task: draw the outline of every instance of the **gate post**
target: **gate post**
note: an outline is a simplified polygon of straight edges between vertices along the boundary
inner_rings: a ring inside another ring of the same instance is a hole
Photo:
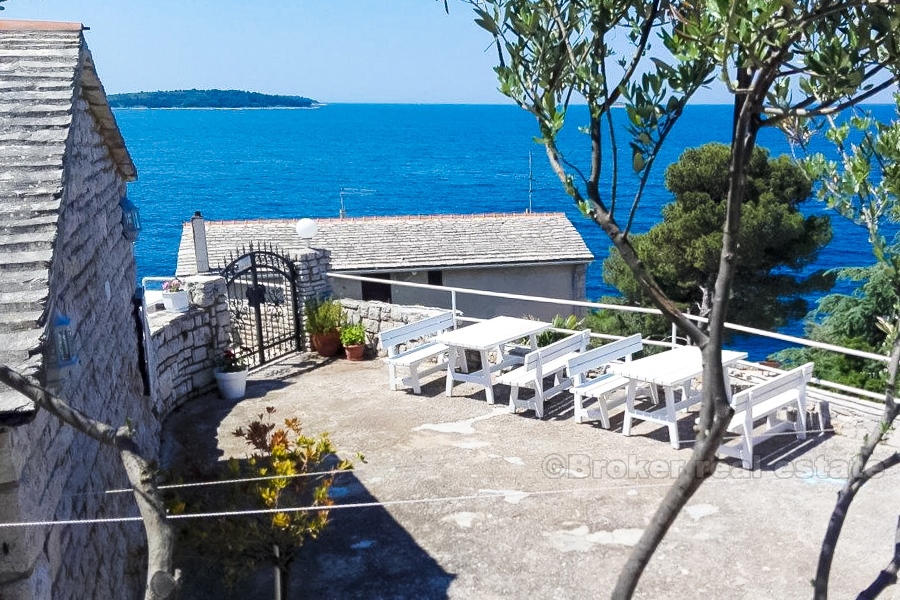
[[[309,341],[306,336],[306,327],[302,310],[307,300],[318,297],[329,297],[332,292],[330,281],[327,275],[330,269],[330,260],[331,252],[325,249],[311,248],[299,249],[295,263],[297,275],[299,302],[299,321],[302,325],[303,346],[309,349]]]

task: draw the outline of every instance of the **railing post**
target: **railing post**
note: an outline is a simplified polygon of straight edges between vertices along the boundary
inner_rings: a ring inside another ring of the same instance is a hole
[[[671,344],[673,348],[677,345],[677,328],[676,326],[673,322],[671,325]]]
[[[453,316],[454,328],[456,328],[457,323],[456,319],[457,313],[456,305],[457,306],[456,294],[456,290],[451,290],[451,309]]]

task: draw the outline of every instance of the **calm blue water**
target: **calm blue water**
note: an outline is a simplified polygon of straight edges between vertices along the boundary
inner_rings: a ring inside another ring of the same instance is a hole
[[[533,211],[566,211],[597,260],[588,270],[587,293],[589,299],[616,293],[602,282],[602,262],[611,246],[599,228],[580,216],[549,167],[542,147],[532,141],[538,130],[531,116],[515,106],[431,105],[329,105],[316,110],[116,110],[116,117],[138,170],[139,180],[129,186],[129,196],[141,209],[144,230],[136,246],[139,277],[173,274],[182,223],[198,210],[210,219],[338,217],[341,188],[367,191],[345,193],[344,202],[348,216],[493,212],[521,212],[528,208],[529,153],[533,154]],[[661,183],[663,171],[684,149],[712,141],[728,142],[732,108],[728,106],[690,106],[667,142],[668,146],[655,165],[634,230],[643,232],[660,219],[660,208],[672,199]],[[835,237],[814,268],[871,264],[872,260],[865,232],[834,216]],[[585,136],[573,131],[561,139],[561,147],[571,159],[583,165],[588,154]],[[638,181],[630,172],[630,152],[626,144],[619,206],[628,209]],[[763,131],[759,143],[774,155],[791,151],[778,132]],[[740,345],[758,359],[781,347],[777,343],[742,340]],[[784,332],[802,335],[802,325],[794,324]],[[892,106],[873,107],[889,118]],[[582,108],[575,108],[570,118],[575,123]],[[809,212],[823,209],[811,205]]]

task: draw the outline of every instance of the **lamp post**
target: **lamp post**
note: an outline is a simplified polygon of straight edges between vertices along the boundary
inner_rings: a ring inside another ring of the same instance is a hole
[[[309,247],[310,241],[317,233],[317,226],[314,220],[307,218],[302,218],[297,222],[296,229],[298,236],[306,242],[306,247]]]

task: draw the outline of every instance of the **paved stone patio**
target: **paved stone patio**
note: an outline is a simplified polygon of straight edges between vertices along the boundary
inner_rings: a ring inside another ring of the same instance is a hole
[[[335,481],[336,503],[384,502],[385,506],[333,510],[331,524],[321,539],[311,542],[295,566],[292,595],[297,598],[578,598],[607,596],[629,551],[669,487],[673,475],[690,454],[689,448],[671,449],[665,428],[641,422],[628,439],[620,434],[622,418],[616,410],[611,431],[572,421],[572,400],[567,395],[550,402],[544,420],[535,419],[532,411],[510,415],[502,405],[487,405],[483,392],[468,384],[458,385],[453,398],[444,397],[444,377],[433,375],[420,396],[388,389],[386,368],[380,360],[359,363],[301,355],[251,374],[247,398],[239,403],[204,397],[177,411],[167,422],[163,450],[166,463],[188,456],[213,460],[244,455],[245,449],[229,432],[253,420],[266,406],[275,406],[280,418],[299,416],[308,432],[328,431],[343,457],[362,451],[368,461]],[[721,463],[715,479],[704,484],[674,525],[646,571],[638,591],[638,598],[809,598],[820,544],[833,503],[859,442],[839,436],[813,436],[804,443],[791,438],[772,440],[761,446],[762,467],[749,473],[736,462]],[[851,509],[836,556],[831,585],[833,598],[855,597],[886,564],[892,552],[897,509],[897,470],[866,485]],[[185,566],[186,598],[271,598],[272,582],[268,571],[228,592],[204,572]],[[685,413],[681,421],[684,439],[690,439],[695,413]],[[503,387],[498,386],[498,401],[505,400]]]

